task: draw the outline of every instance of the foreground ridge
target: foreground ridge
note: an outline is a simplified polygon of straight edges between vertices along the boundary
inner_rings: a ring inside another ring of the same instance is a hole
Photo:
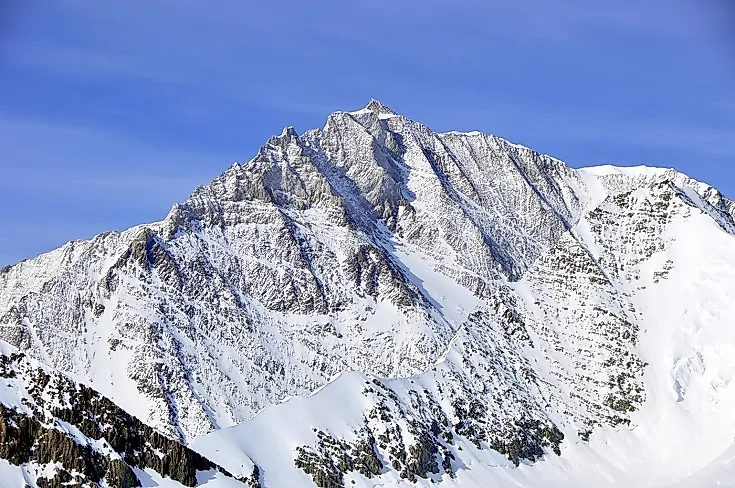
[[[141,486],[141,472],[148,470],[151,474],[169,478],[185,486],[197,486],[203,472],[220,479],[232,478],[228,472],[208,459],[173,440],[166,438],[119,408],[108,399],[86,386],[79,384],[41,364],[0,341],[0,383],[3,393],[0,405],[0,459],[20,467],[24,479],[33,481],[40,487],[79,486],[102,482],[111,487],[123,488]],[[240,478],[242,486],[260,486],[258,469],[253,464],[250,478]],[[1,479],[8,482],[9,465],[4,464],[0,466]]]

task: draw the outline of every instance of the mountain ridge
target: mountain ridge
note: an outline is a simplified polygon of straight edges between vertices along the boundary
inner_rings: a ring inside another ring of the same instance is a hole
[[[687,238],[686,228],[697,228],[710,241],[725,243],[735,234],[735,204],[715,189],[670,169],[597,167],[573,170],[559,160],[481,132],[438,134],[373,100],[361,111],[332,113],[323,127],[298,135],[292,127],[269,139],[246,164],[236,163],[171,210],[162,221],[79,241],[0,271],[0,338],[105,395],[159,432],[215,456],[206,443],[231,442],[227,433],[276,427],[262,409],[282,411],[284,424],[299,431],[298,450],[276,460],[244,445],[239,466],[260,465],[266,487],[287,483],[339,486],[347,479],[359,484],[376,475],[399,485],[431,478],[442,484],[466,475],[461,462],[506,466],[501,477],[511,477],[580,443],[595,442],[596,433],[645,426],[635,417],[665,396],[647,371],[683,361],[681,368],[706,362],[729,378],[725,365],[710,357],[717,345],[704,341],[696,354],[675,341],[686,354],[663,359],[643,345],[663,310],[660,293],[670,276],[695,276],[686,253],[704,254],[700,240]],[[280,406],[282,399],[341,388],[352,406],[341,413],[350,429],[319,418],[297,430],[286,418],[312,415],[309,399],[305,411]],[[692,298],[683,295],[684,313],[667,319],[684,328],[700,327],[690,315],[727,338],[725,313],[708,316]],[[718,285],[706,300],[725,311],[733,280],[715,273]],[[686,386],[695,376],[678,378],[674,388],[686,408]],[[729,257],[729,247],[722,243],[716,256]],[[332,382],[334,376],[352,369],[357,372]]]
[[[213,194],[213,188],[222,193],[233,191],[231,202],[224,201],[227,205],[237,208],[238,200],[242,195],[237,192],[243,192],[248,197],[269,201],[277,197],[277,192],[270,192],[265,190],[272,181],[265,181],[265,186],[256,187],[250,184],[244,184],[230,188],[225,188],[230,178],[229,184],[236,182],[237,178],[248,177],[248,170],[234,165],[230,169],[214,180],[212,184],[197,189],[188,201],[191,205],[184,204],[184,209],[180,206],[176,206],[162,222],[139,226],[122,233],[103,234],[97,239],[101,242],[101,247],[109,246],[113,248],[123,241],[131,241],[127,245],[130,249],[126,251],[120,250],[113,251],[128,259],[132,256],[138,256],[142,259],[157,256],[161,263],[170,262],[165,246],[160,245],[161,240],[154,237],[159,234],[165,237],[172,237],[179,225],[180,215],[187,215],[184,221],[204,222],[204,225],[213,226],[221,224],[217,219],[222,215],[223,208]],[[385,208],[378,208],[380,217],[390,217],[386,212],[397,212],[397,208],[406,200],[396,187],[395,179],[389,175],[385,175],[384,169],[380,164],[388,164],[385,157],[381,157],[377,163],[367,166],[380,178],[385,177],[384,193],[380,192],[381,184],[376,184],[377,190],[372,193],[368,192],[368,198],[375,200],[368,204],[368,208],[374,208],[369,212],[376,212],[375,208],[381,205]],[[372,229],[365,230],[365,226],[371,223],[365,224],[365,202],[361,202],[359,210],[350,212],[350,200],[354,196],[349,194],[342,201],[336,203],[336,208],[333,207],[334,217],[338,225],[344,224],[348,215],[350,224],[357,227],[357,238],[372,231]],[[258,155],[247,165],[251,167],[257,164],[274,164],[267,162],[269,158],[279,158],[287,144],[296,142],[296,135],[284,130],[284,136],[273,138],[262,148],[258,151]],[[304,275],[304,286],[308,286],[317,291],[310,294],[311,303],[297,305],[293,300],[294,296],[288,297],[287,305],[291,310],[302,306],[305,311],[313,311],[315,306],[323,312],[323,304],[319,305],[319,286],[318,281],[311,278],[309,273]],[[339,127],[342,123],[348,124],[353,131],[358,131],[362,138],[371,137],[363,127],[353,121],[351,114],[338,112],[329,117],[326,128],[331,124]],[[274,218],[278,220],[293,239],[292,233],[298,231],[298,226],[294,226],[289,219],[288,212],[281,212],[279,209],[277,215],[266,215],[266,219]],[[384,258],[383,266],[379,266],[377,270],[370,271],[370,273],[382,273],[383,279],[391,281],[390,275],[395,272],[390,261]],[[403,300],[411,300],[411,291],[403,289],[403,280],[391,280],[400,292]],[[372,112],[363,115],[363,122],[374,130],[380,130],[377,126],[379,119],[371,116]],[[322,190],[321,195],[325,195],[328,190],[326,181],[318,176],[319,171],[310,171],[309,176],[319,179]],[[379,247],[367,242],[363,242],[363,246],[368,254],[373,253],[383,254]],[[263,297],[270,306],[282,306],[278,296],[270,295]],[[176,280],[175,266],[162,275],[164,279]],[[114,275],[105,278],[101,285],[104,293],[108,283],[114,284]],[[86,244],[79,242],[65,245],[70,254],[74,254],[74,246],[85,246]],[[354,184],[350,183],[351,179],[338,176],[338,183],[353,185],[351,189],[354,189]],[[473,229],[474,239],[484,239],[488,236]],[[481,279],[469,277],[467,279],[477,281],[476,286],[483,286]],[[305,249],[294,249],[293,254],[301,254]],[[271,166],[271,174],[277,174],[279,169]],[[440,350],[446,343],[433,346],[435,350]],[[291,261],[301,259],[296,256],[287,256]],[[293,145],[289,146],[298,152],[302,149]],[[423,164],[431,170],[431,163],[427,161]],[[98,304],[90,304],[89,306],[101,310]],[[487,262],[499,261],[492,258],[483,260]],[[232,220],[236,223],[240,216],[233,216]],[[353,271],[363,273],[363,269],[359,267]],[[314,385],[302,392],[305,393],[318,385]],[[419,369],[427,367],[428,363],[424,362]],[[358,263],[366,258],[357,256]],[[391,120],[406,120],[397,116]],[[386,193],[388,201],[381,200]],[[429,130],[420,125],[419,130]],[[454,243],[461,245],[457,237]],[[498,246],[493,246],[494,251],[498,251]],[[485,276],[493,271],[487,270]],[[368,274],[367,278],[372,279],[372,275]],[[363,279],[363,275],[359,275],[358,279]],[[447,334],[452,334],[451,330],[447,330]],[[13,342],[19,344],[18,338]],[[382,133],[381,137],[385,137],[387,134]],[[276,198],[276,208],[279,203]],[[201,216],[201,221],[195,219]],[[375,291],[368,288],[368,292]],[[367,139],[368,144],[372,139]],[[100,275],[105,271],[100,270]],[[374,183],[372,180],[366,183]],[[441,189],[441,183],[437,185]],[[247,192],[255,192],[251,195]],[[294,202],[286,202],[290,205]],[[350,133],[351,138],[354,133]],[[238,298],[233,295],[233,299]],[[286,171],[285,175],[290,174]],[[296,205],[304,204],[301,202]],[[338,167],[335,171],[339,171]]]

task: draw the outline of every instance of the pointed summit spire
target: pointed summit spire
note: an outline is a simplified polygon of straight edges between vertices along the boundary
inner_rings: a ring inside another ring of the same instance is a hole
[[[396,113],[388,107],[381,102],[373,98],[372,97],[364,109],[371,111],[377,115],[396,115]]]
[[[287,126],[283,128],[283,129],[280,137],[295,138],[299,137],[294,127],[292,126]]]

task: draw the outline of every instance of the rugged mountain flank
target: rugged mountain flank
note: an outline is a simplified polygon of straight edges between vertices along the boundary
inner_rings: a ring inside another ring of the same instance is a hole
[[[517,280],[540,253],[552,245],[581,212],[579,176],[561,162],[485,134],[438,134],[373,102],[361,112],[331,114],[324,128],[298,136],[290,127],[268,141],[246,165],[235,164],[207,186],[198,188],[186,203],[175,205],[164,221],[69,244],[48,254],[1,271],[0,281],[0,338],[87,382],[163,432],[184,440],[243,420],[288,395],[307,394],[343,370],[360,370],[383,376],[409,375],[429,368],[471,309],[448,313],[396,253],[397,248],[437,261],[443,274],[479,297],[491,294],[495,280]]]
[[[446,352],[428,372],[407,378],[385,379],[354,373],[343,375],[312,396],[272,407],[246,423],[196,439],[193,447],[207,454],[213,445],[225,445],[262,465],[264,480],[275,485],[314,483],[318,487],[369,486],[376,475],[388,486],[409,486],[423,481],[450,486],[663,486],[702,468],[732,445],[735,370],[725,351],[735,350],[733,319],[735,236],[727,231],[733,215],[720,212],[715,220],[706,201],[680,175],[660,171],[636,184],[599,193],[591,209],[532,265],[520,281],[497,285],[493,296],[483,299],[458,330]],[[246,440],[270,430],[285,440],[266,450]]]

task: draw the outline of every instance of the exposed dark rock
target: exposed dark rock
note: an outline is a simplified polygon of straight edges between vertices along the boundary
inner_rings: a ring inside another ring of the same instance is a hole
[[[20,465],[33,461],[39,464],[60,463],[62,467],[52,479],[38,481],[48,488],[59,488],[74,483],[90,482],[97,483],[104,478],[109,486],[117,488],[133,488],[141,485],[130,467],[149,468],[186,486],[197,486],[196,471],[217,470],[229,476],[225,470],[175,440],[169,439],[125,412],[105,397],[88,387],[78,384],[59,374],[31,364],[22,353],[14,353],[9,356],[0,353],[0,377],[23,382],[25,390],[32,400],[24,402],[33,415],[28,415],[0,403],[0,457],[13,464]],[[61,430],[57,426],[59,420],[70,424],[91,441],[100,441],[110,446],[122,459],[112,458]],[[252,480],[246,480],[253,486],[258,486],[260,473],[256,466]]]
[[[316,449],[306,446],[299,446],[296,451],[295,466],[311,476],[317,487],[322,488],[344,488],[344,475],[356,471],[367,478],[371,478],[381,473],[383,466],[376,452],[375,439],[368,428],[356,433],[360,437],[351,444],[337,439],[322,431],[317,431]]]
[[[140,482],[130,467],[126,462],[119,459],[114,459],[109,462],[108,470],[105,479],[108,485],[115,488],[132,488],[141,486]]]

